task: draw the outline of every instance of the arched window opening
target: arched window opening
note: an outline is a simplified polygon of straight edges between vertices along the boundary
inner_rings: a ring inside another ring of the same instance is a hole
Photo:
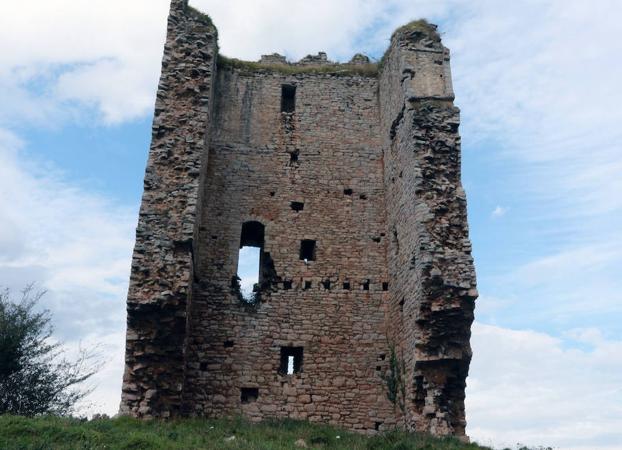
[[[258,292],[262,279],[261,269],[264,257],[263,246],[264,248],[264,225],[256,221],[243,222],[242,228],[238,258],[238,271],[237,275],[240,281],[240,292],[244,300],[250,302],[254,302],[256,293]]]

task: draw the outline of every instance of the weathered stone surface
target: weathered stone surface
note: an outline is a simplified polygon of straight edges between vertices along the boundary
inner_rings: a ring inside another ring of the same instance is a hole
[[[349,70],[369,62],[359,54],[349,64],[333,65],[323,53],[289,64],[278,54],[264,56],[259,63],[217,64],[216,30],[208,19],[177,0],[172,2],[135,249],[128,302],[127,347],[121,413],[142,417],[197,415],[213,417],[242,414],[255,421],[270,417],[288,417],[328,423],[370,433],[397,426],[440,434],[464,435],[464,389],[471,353],[469,341],[476,287],[466,216],[466,198],[460,182],[459,114],[453,103],[448,52],[431,26],[404,27],[395,33],[377,75]],[[244,243],[261,247],[260,281],[255,305],[242,301],[236,277],[239,246]],[[316,242],[307,261],[302,259],[304,241]],[[282,373],[289,357],[294,359],[295,374]],[[281,63],[287,70],[264,69]],[[296,98],[289,105],[281,95]]]

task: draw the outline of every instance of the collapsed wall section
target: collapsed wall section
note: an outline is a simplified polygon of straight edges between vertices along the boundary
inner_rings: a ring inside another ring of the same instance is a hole
[[[209,125],[213,78],[217,51],[216,30],[206,18],[189,9],[184,0],[174,0],[171,5],[163,60],[152,131],[152,141],[147,165],[133,257],[127,307],[128,316],[125,364],[120,413],[141,417],[166,417],[180,413],[184,378],[187,310],[191,300],[194,271],[194,257],[200,214],[201,196],[206,153],[204,149]]]
[[[388,306],[390,323],[394,325],[389,338],[394,347],[402,385],[398,390],[396,402],[401,408],[403,420],[408,428],[438,435],[465,435],[464,402],[465,381],[471,356],[469,341],[474,304],[477,294],[466,216],[466,200],[460,177],[459,111],[453,104],[448,51],[441,43],[434,26],[420,20],[401,28],[392,36],[391,45],[384,58],[380,79],[380,116],[384,141],[385,189],[388,233],[390,237],[387,256],[389,273],[393,287]]]

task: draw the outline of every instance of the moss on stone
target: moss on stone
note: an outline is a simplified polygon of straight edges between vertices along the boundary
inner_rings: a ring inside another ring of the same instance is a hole
[[[401,35],[413,35],[416,33],[420,33],[434,42],[441,42],[441,37],[437,30],[437,26],[428,22],[426,19],[419,19],[410,22],[396,29],[391,36],[391,41],[397,38]],[[389,46],[384,53],[378,63],[378,69],[380,72],[386,63],[386,59],[391,48],[391,46]]]
[[[268,64],[241,60],[234,58],[229,58],[219,54],[218,59],[218,66],[225,68],[236,69],[245,74],[260,73],[278,73],[286,75],[309,74],[323,74],[339,76],[360,76],[373,78],[377,76],[378,72],[378,65],[373,63],[356,65],[350,64],[307,65],[285,64]]]
[[[217,29],[212,20],[210,16],[187,4],[185,9],[187,14],[196,20],[208,26],[214,28],[217,32]]]
[[[419,19],[410,22],[400,27],[394,31],[392,35],[392,39],[399,35],[407,34],[420,33],[424,34],[427,37],[435,42],[440,42],[441,40],[440,35],[437,30],[437,26],[428,22],[426,19]]]

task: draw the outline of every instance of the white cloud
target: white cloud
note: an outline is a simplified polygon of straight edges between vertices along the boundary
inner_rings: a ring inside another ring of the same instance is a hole
[[[105,199],[86,192],[71,185],[53,168],[23,160],[23,143],[14,135],[0,128],[0,215],[3,219],[0,223],[0,285],[9,287],[16,291],[33,282],[48,290],[40,306],[51,309],[57,337],[74,346],[77,341],[101,342],[107,366],[94,380],[101,385],[93,398],[103,400],[105,411],[112,412],[118,407],[123,353],[123,337],[125,322],[125,300],[136,216],[136,211],[117,207]]]
[[[165,0],[135,0],[131,2],[96,0],[86,2],[77,0],[41,0],[22,3],[9,3],[3,6],[3,13],[0,20],[0,95],[3,99],[0,109],[0,121],[14,124],[24,120],[36,119],[39,124],[57,123],[68,118],[76,121],[81,115],[75,111],[76,107],[94,105],[105,123],[116,123],[147,115],[153,106],[166,27],[166,18],[169,2]]]
[[[325,49],[331,58],[346,60],[358,50],[380,55],[393,28],[421,15],[442,22],[445,42],[451,49],[455,89],[462,112],[465,158],[478,150],[501,162],[502,172],[489,175],[511,181],[514,199],[523,199],[530,207],[521,210],[513,201],[510,219],[523,218],[521,224],[554,241],[548,248],[524,248],[528,262],[479,286],[483,295],[477,313],[494,322],[557,329],[557,333],[593,349],[565,348],[565,342],[545,334],[477,325],[474,330],[475,356],[466,400],[472,436],[512,442],[516,440],[574,448],[612,448],[620,422],[620,391],[612,386],[612,369],[620,373],[619,341],[607,340],[603,335],[619,335],[622,252],[622,154],[619,150],[622,96],[618,87],[622,64],[622,40],[617,39],[621,6],[616,0],[539,2],[457,1],[358,0],[305,2],[192,0],[192,4],[211,14],[219,30],[221,48],[226,55],[256,60],[262,53],[278,51],[294,59]],[[0,27],[0,124],[11,127],[61,125],[67,121],[86,121],[96,111],[95,122],[118,123],[146,115],[151,111],[159,71],[168,1],[74,0],[40,0],[3,5]],[[71,185],[58,173],[23,160],[19,138],[0,129],[0,277],[16,287],[37,279],[50,288],[49,303],[60,322],[59,328],[69,339],[95,334],[107,343],[113,361],[98,392],[108,412],[116,410],[122,363],[124,304],[135,215]],[[498,205],[492,217],[503,217],[509,207]],[[583,320],[590,329],[576,329]]]
[[[622,438],[622,390],[619,385],[622,371],[622,340],[605,340],[597,330],[575,330],[565,341],[543,333],[526,330],[514,330],[477,323],[473,326],[472,342],[474,353],[467,389],[467,433],[477,442],[511,446],[519,442],[531,445],[552,446],[557,449],[618,449]],[[585,349],[577,345],[586,342],[592,344],[591,348]]]
[[[492,212],[491,215],[492,218],[498,218],[502,217],[507,213],[508,209],[508,208],[498,205]]]

